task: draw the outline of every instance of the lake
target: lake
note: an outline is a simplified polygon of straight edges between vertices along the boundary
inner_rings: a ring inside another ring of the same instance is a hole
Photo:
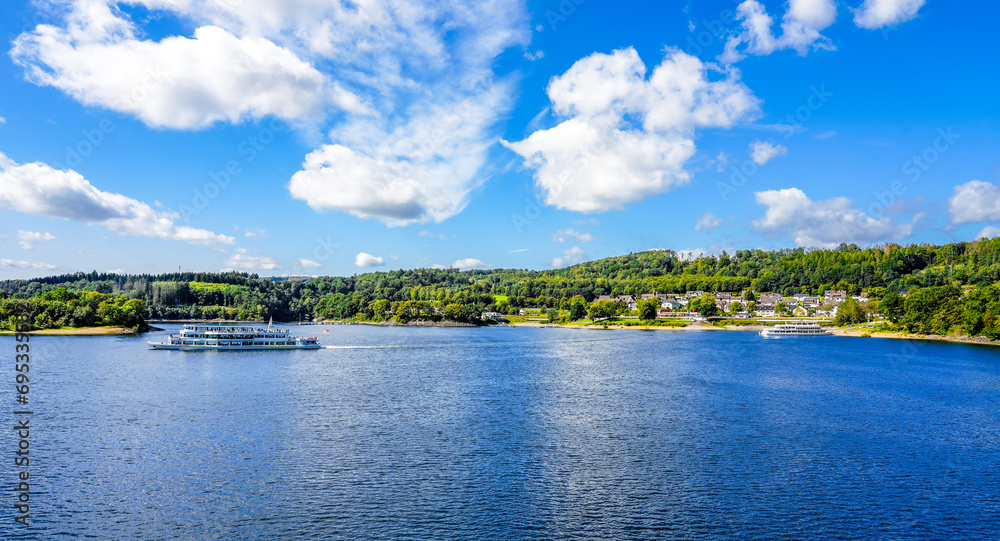
[[[344,539],[377,538],[436,539],[803,539],[996,539],[1000,534],[1000,348],[869,338],[822,337],[763,339],[754,333],[512,328],[399,328],[361,326],[293,327],[293,334],[318,335],[326,350],[273,352],[182,352],[149,350],[146,341],[163,339],[165,331],[139,337],[32,337],[31,384],[31,529],[14,524],[16,431],[5,429],[0,437],[3,537],[9,539]],[[14,339],[0,338],[4,366],[0,398],[7,426],[14,408]]]

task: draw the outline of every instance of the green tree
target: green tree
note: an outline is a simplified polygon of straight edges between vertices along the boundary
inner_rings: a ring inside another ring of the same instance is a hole
[[[860,323],[865,321],[865,315],[859,303],[854,298],[847,298],[841,302],[838,306],[837,314],[834,320],[834,325],[848,325]]]
[[[465,308],[463,305],[456,303],[448,303],[443,310],[443,315],[445,319],[456,321],[461,321],[465,319]]]
[[[894,323],[898,322],[905,314],[905,299],[895,291],[887,291],[884,295],[880,303],[880,308],[882,315]]]
[[[386,321],[391,304],[390,300],[384,299],[378,299],[368,304],[372,314],[372,321],[379,322]]]
[[[587,313],[587,309],[584,303],[578,301],[571,304],[569,308],[569,316],[572,321],[575,321],[586,317]]]
[[[660,305],[660,303],[658,299],[641,300],[638,304],[638,315],[640,320],[652,321],[656,319],[657,311]]]
[[[711,293],[705,293],[702,297],[699,310],[702,316],[709,317],[718,315],[719,310]]]

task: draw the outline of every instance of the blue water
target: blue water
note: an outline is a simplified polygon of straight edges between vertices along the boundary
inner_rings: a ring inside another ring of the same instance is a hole
[[[358,539],[362,538],[461,539],[1000,539],[1000,348],[841,337],[762,339],[753,333],[494,328],[384,328],[335,325],[319,338],[332,349],[286,352],[180,352],[148,350],[145,342],[160,336],[75,338],[39,337],[32,339],[31,530],[13,523],[13,492],[5,489],[0,504],[0,532],[5,539]],[[13,487],[16,441],[12,430],[1,430],[0,484]],[[4,369],[0,383],[0,408],[7,427],[13,408],[13,370]],[[1,338],[0,355],[13,361],[13,339]],[[315,335],[318,326],[294,329]]]

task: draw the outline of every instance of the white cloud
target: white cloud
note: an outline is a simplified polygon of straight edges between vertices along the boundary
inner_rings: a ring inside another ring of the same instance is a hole
[[[147,204],[116,193],[103,192],[95,187],[80,174],[71,170],[58,170],[42,163],[17,164],[0,152],[0,208],[9,208],[23,213],[60,218],[91,224],[100,224],[121,235],[148,237],[184,241],[192,244],[209,245],[234,244],[235,238],[184,225],[180,227],[174,223],[180,215],[171,211],[156,211]]]
[[[24,67],[28,80],[61,89],[79,101],[132,114],[150,125],[177,128],[201,128],[216,122],[235,122],[268,116],[292,120],[315,133],[327,132],[329,140],[307,155],[302,170],[287,184],[291,194],[319,211],[337,210],[395,225],[442,220],[463,210],[469,195],[491,174],[485,170],[488,149],[496,143],[500,123],[513,107],[514,79],[494,76],[496,57],[512,46],[526,47],[530,41],[530,20],[523,2],[438,0],[404,2],[304,0],[277,2],[270,0],[133,0],[125,4],[143,6],[161,17],[181,20],[194,33],[148,40],[146,23],[121,14],[114,0],[64,0],[71,6],[65,19],[57,25],[41,25],[18,36],[11,56]]]
[[[366,119],[348,123],[334,130],[331,136],[345,143],[324,145],[307,156],[301,170],[293,175],[288,186],[291,195],[306,202],[315,210],[341,210],[362,218],[377,218],[392,226],[443,220],[458,213],[466,206],[469,193],[484,181],[478,174],[485,164],[487,150],[495,140],[488,135],[490,125],[496,121],[496,111],[509,109],[508,87],[504,85],[486,89],[477,96],[456,97],[456,101],[427,106],[414,106],[415,116],[395,126],[390,126],[378,119]]]
[[[472,269],[484,269],[492,266],[478,259],[470,258],[458,259],[449,266],[452,268],[456,268],[461,270]]]
[[[246,249],[241,248],[237,248],[236,253],[227,258],[224,263],[225,267],[222,271],[235,270],[243,270],[247,271],[264,270],[274,270],[282,268],[273,257],[249,254]]]
[[[951,224],[956,225],[970,223],[992,221],[1000,221],[1000,186],[978,180],[974,180],[954,187],[954,194],[949,199],[949,209],[951,216]]]
[[[186,129],[202,128],[220,120],[236,123],[245,118],[259,118],[272,115],[286,119],[300,119],[319,112],[325,104],[338,104],[343,108],[363,110],[358,99],[335,84],[329,84],[320,72],[289,50],[259,36],[237,37],[225,29],[210,25],[196,28],[193,37],[171,36],[157,42],[134,38],[138,29],[129,21],[119,18],[102,2],[79,0],[67,20],[67,29],[44,24],[16,38],[10,54],[15,62],[25,68],[27,80],[36,84],[58,88],[82,103],[133,115],[150,126]],[[95,24],[93,18],[96,11],[102,11],[107,24]]]
[[[520,249],[514,249],[507,251],[510,253],[517,253],[524,252],[529,250],[529,248],[524,248]]]
[[[364,252],[359,252],[356,256],[354,264],[358,267],[363,268],[382,266],[385,264],[383,258],[374,256]]]
[[[568,118],[553,128],[536,131],[520,142],[503,142],[506,146],[522,157],[527,165],[535,170],[534,177],[546,204],[581,212],[603,212],[622,209],[626,205],[686,183],[691,179],[683,164],[695,153],[694,130],[703,127],[730,127],[740,121],[753,118],[759,111],[759,103],[734,70],[725,71],[676,49],[668,49],[662,62],[647,79],[645,66],[633,47],[608,54],[595,53],[577,62],[564,74],[552,79],[547,90],[554,113]]]
[[[984,238],[991,238],[1000,237],[1000,228],[993,226],[986,226],[975,236],[973,240],[976,240]]]
[[[562,228],[553,235],[553,241],[556,242],[561,243],[574,239],[579,242],[584,243],[589,243],[597,240],[592,234],[578,231],[571,228]]]
[[[864,4],[859,8],[855,10],[854,22],[859,28],[874,29],[897,24],[911,20],[917,16],[917,12],[924,4],[926,0],[865,0]]]
[[[912,231],[912,226],[894,223],[890,218],[875,219],[856,208],[848,198],[836,198],[820,201],[813,201],[798,187],[779,190],[772,190],[755,193],[756,203],[767,206],[766,216],[753,222],[753,227],[767,235],[790,235],[798,246],[834,248],[841,243],[868,243],[906,238]]]
[[[759,165],[763,165],[775,157],[787,154],[787,148],[780,144],[774,144],[770,142],[757,140],[749,144],[749,153],[755,163]]]
[[[692,261],[705,256],[709,255],[709,252],[704,249],[700,248],[695,248],[693,249],[689,249],[681,250],[677,251],[677,256],[680,260],[687,261]]]
[[[22,260],[13,260],[5,258],[0,258],[0,266],[11,268],[26,269],[51,270],[56,268],[56,266],[51,264],[35,262],[30,262]]]
[[[719,218],[710,211],[706,211],[697,221],[695,225],[695,231],[700,231],[704,230],[711,233],[716,227],[720,226],[724,222]]]
[[[4,117],[0,117],[0,124],[6,123],[6,119]]]
[[[836,20],[836,7],[833,0],[789,0],[781,26],[783,35],[776,37],[772,33],[773,20],[761,3],[756,0],[746,0],[737,7],[737,19],[741,21],[742,30],[727,41],[724,52],[719,59],[726,63],[734,63],[744,58],[746,54],[767,55],[775,51],[785,49],[794,49],[800,55],[804,55],[811,49],[835,49],[831,41],[820,33]]]
[[[589,256],[579,247],[575,246],[564,251],[561,256],[553,258],[551,265],[556,268],[575,264],[579,263]]]
[[[833,130],[829,130],[815,136],[816,139],[820,139],[821,140],[833,137],[837,135],[837,132]]]
[[[47,232],[43,233],[37,232],[31,232],[22,230],[18,230],[18,234],[19,244],[22,249],[29,250],[33,249],[34,245],[31,242],[41,242],[54,240],[56,237]]]
[[[322,264],[312,260],[301,258],[298,261],[300,266],[307,269],[320,268],[324,266]]]

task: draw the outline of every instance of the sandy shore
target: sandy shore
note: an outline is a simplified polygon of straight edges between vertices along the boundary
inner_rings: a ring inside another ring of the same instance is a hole
[[[1000,346],[1000,341],[991,340],[985,337],[971,337],[963,335],[941,336],[943,335],[923,335],[900,332],[873,332],[868,329],[847,328],[849,329],[839,329],[833,330],[834,335],[840,336],[861,337],[913,340],[945,342],[971,344],[973,345]]]

